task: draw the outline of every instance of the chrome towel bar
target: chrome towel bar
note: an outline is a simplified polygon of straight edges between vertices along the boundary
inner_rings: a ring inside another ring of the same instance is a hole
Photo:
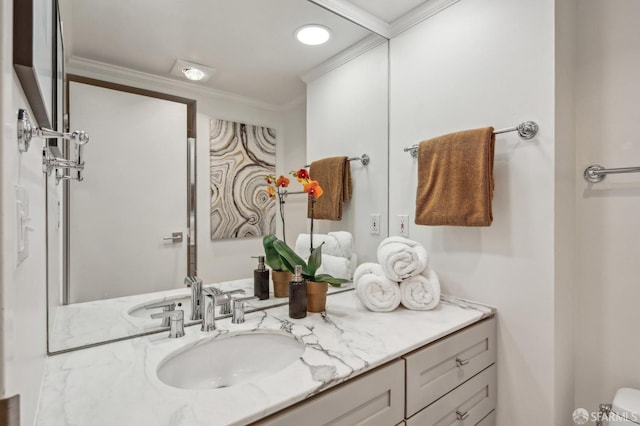
[[[632,173],[636,173],[640,172],[640,167],[635,167],[615,168],[607,169],[597,164],[592,164],[587,167],[584,171],[583,176],[588,182],[595,183],[601,182],[607,174]]]
[[[363,164],[362,165],[366,166],[370,163],[370,159],[369,155],[366,153],[359,157],[352,157],[348,158],[348,161],[359,161]],[[305,164],[305,168],[309,168],[311,164],[307,164],[306,166]]]
[[[513,132],[517,131],[520,137],[524,140],[529,140],[536,136],[538,132],[539,128],[536,122],[530,121],[526,121],[514,127],[502,129],[494,130],[493,134],[499,134]],[[418,144],[415,144],[414,146],[402,148],[404,152],[410,152],[410,154],[413,158],[417,158]]]

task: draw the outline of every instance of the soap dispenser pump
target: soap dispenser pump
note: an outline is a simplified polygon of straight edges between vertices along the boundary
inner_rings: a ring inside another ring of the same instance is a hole
[[[258,267],[254,271],[254,296],[260,300],[264,300],[269,298],[269,272],[265,266],[265,256],[251,256],[258,259]]]
[[[295,274],[293,279],[289,284],[289,317],[295,319],[305,318],[307,315],[307,289],[306,282],[302,276],[302,265],[296,265],[294,270]]]

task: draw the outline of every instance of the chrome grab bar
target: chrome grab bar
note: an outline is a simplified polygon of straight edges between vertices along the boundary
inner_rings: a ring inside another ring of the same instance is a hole
[[[607,174],[636,173],[640,172],[640,167],[635,167],[615,168],[607,169],[597,164],[593,164],[588,166],[585,170],[583,174],[584,179],[592,183],[596,183],[600,182],[604,179]]]

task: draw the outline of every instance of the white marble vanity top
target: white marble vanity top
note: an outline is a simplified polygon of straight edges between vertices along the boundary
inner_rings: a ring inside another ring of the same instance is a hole
[[[160,326],[160,320],[156,320],[149,317],[136,317],[129,314],[131,310],[151,304],[181,296],[190,296],[190,289],[186,287],[156,292],[59,306],[56,311],[54,325],[49,337],[49,349],[53,352],[149,333],[158,330]],[[224,291],[243,289],[247,295],[253,295],[253,278],[244,279],[215,283],[216,287]],[[268,300],[253,300],[246,302],[247,311],[288,302],[287,298],[275,298],[272,291]],[[185,311],[186,324],[190,322],[190,312]],[[329,292],[341,291],[343,288],[330,287]],[[348,288],[353,284],[349,283],[343,287]]]
[[[198,326],[187,327],[185,337],[170,340],[165,332],[53,356],[47,359],[36,424],[40,426],[147,426],[189,426],[244,425],[275,412],[493,314],[493,308],[449,298],[432,311],[411,311],[401,307],[390,313],[373,313],[364,308],[353,291],[330,296],[327,300],[327,315],[308,314],[307,318],[296,320],[288,318],[288,305],[247,314],[245,324],[232,324],[229,318],[217,321],[218,330],[203,334]],[[221,389],[187,390],[173,388],[161,382],[155,374],[159,364],[169,353],[204,339],[214,339],[232,331],[277,330],[289,333],[306,345],[302,357],[278,373],[247,383]]]

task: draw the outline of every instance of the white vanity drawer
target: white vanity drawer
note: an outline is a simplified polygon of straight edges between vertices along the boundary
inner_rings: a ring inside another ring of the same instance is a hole
[[[495,410],[494,410],[488,415],[479,423],[475,426],[495,426]]]
[[[417,351],[404,357],[406,361],[406,418],[410,417],[469,379],[495,362],[496,355],[495,340],[495,319],[491,318]]]
[[[425,408],[407,420],[407,426],[425,426],[474,425],[491,426],[496,422],[489,414],[496,406],[496,367],[493,365],[429,406]]]
[[[297,425],[312,426],[330,425],[335,426],[351,426],[356,424],[362,426],[383,426],[396,425],[404,419],[404,360],[397,360],[361,377],[349,381],[332,390],[328,390],[315,397],[281,413],[277,413],[269,418],[258,421],[254,425],[285,426]]]

